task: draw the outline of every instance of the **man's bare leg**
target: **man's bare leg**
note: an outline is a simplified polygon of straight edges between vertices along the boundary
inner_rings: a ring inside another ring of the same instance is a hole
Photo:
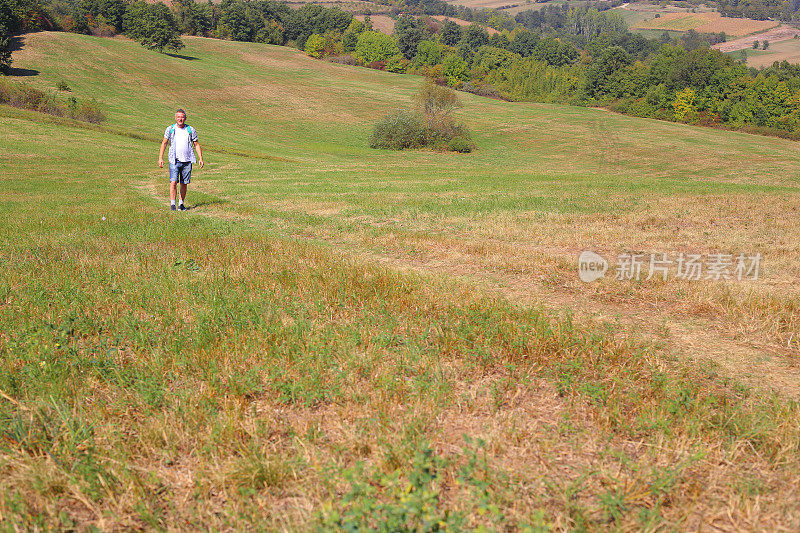
[[[180,193],[181,202],[182,204],[185,199],[187,191],[187,184],[183,183],[181,183],[180,189]]]
[[[175,182],[170,182],[170,194],[171,206],[171,210],[176,210],[177,183]]]

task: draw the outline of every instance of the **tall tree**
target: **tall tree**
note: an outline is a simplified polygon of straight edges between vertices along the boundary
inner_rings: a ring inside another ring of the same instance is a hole
[[[248,9],[249,5],[240,0],[226,1],[221,4],[221,12],[218,27],[218,32],[219,36],[237,41],[243,41],[248,42],[252,41],[256,29],[250,23]]]
[[[440,39],[442,43],[448,46],[454,46],[462,39],[462,29],[458,24],[450,20],[445,20],[441,26],[440,33]]]
[[[418,45],[424,36],[418,19],[407,15],[399,18],[395,26],[394,31],[398,46],[401,52],[406,59],[412,60],[416,54]]]
[[[161,2],[150,4],[141,1],[130,5],[126,11],[125,18],[125,28],[129,36],[147,48],[157,50],[163,54],[164,49],[180,50],[184,45],[181,40],[177,22],[168,7]]]
[[[480,47],[488,44],[490,39],[487,31],[484,27],[477,24],[471,24],[466,30],[463,37],[463,41],[468,47],[474,51],[477,51]]]
[[[7,74],[11,65],[11,60],[10,41],[11,35],[7,28],[4,24],[0,23],[0,73]]]

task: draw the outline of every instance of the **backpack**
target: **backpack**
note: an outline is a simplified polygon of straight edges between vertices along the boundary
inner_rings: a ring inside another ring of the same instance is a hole
[[[177,125],[176,123],[170,126],[170,132],[169,136],[170,144],[172,144],[174,137],[175,128]],[[193,129],[187,123],[186,127],[188,131],[189,135],[190,143],[193,135]]]

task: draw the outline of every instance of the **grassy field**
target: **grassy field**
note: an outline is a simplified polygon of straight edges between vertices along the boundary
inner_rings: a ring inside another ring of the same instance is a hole
[[[396,21],[396,20],[386,15],[374,15],[369,15],[374,30],[387,34],[392,34]],[[355,17],[363,22],[366,18],[365,15],[355,15]]]
[[[724,32],[730,37],[737,37],[765,31],[778,26],[778,22],[770,21],[758,21],[749,19],[722,17],[717,11],[704,7],[696,8],[694,13],[688,8],[638,2],[616,8],[626,21],[632,31],[640,33],[649,38],[657,37],[664,31],[668,31],[672,34],[685,32],[692,29],[702,33],[717,32]]]
[[[777,42],[770,42],[769,49],[760,51],[751,49],[747,49],[748,58],[747,65],[756,67],[772,65],[773,61],[787,61],[791,63],[800,63],[800,39],[788,39]]]
[[[791,63],[800,63],[800,39],[788,39],[783,41],[771,42],[767,50],[763,50],[760,44],[758,50],[751,47],[726,53],[734,58],[738,60],[742,59],[744,53],[747,61],[747,65],[757,67],[768,66],[772,65],[775,61],[787,61]]]
[[[307,3],[312,3],[322,5],[326,7],[337,7],[342,10],[358,14],[367,13],[375,14],[380,13],[385,13],[389,11],[389,7],[385,5],[381,5],[370,1],[354,0],[296,0],[287,3],[294,8],[298,8]]]
[[[0,527],[14,529],[331,529],[356,525],[391,529],[658,530],[796,530],[800,525],[800,371],[798,153],[796,142],[621,116],[597,109],[502,102],[464,94],[461,116],[473,132],[479,150],[470,154],[377,151],[366,148],[370,127],[385,112],[408,105],[421,79],[316,61],[288,48],[187,37],[180,57],[158,55],[126,40],[53,33],[27,34],[13,66],[37,72],[23,81],[48,90],[65,81],[77,98],[96,97],[106,108],[110,120],[99,128],[10,108],[0,109],[0,385]],[[622,253],[761,253],[763,260],[757,281],[578,280],[577,256],[587,248],[611,259]],[[177,106],[185,107],[203,145],[207,168],[195,171],[185,214],[168,211],[166,173],[155,165],[161,136]]]
[[[736,18],[722,17],[718,12],[700,12],[696,13],[684,12],[682,13],[665,13],[659,18],[654,18],[637,23],[636,27],[642,29],[650,29],[680,31],[686,31],[693,29],[701,33],[724,32],[730,36],[743,36],[766,31],[779,25],[776,21],[759,21],[743,18]]]

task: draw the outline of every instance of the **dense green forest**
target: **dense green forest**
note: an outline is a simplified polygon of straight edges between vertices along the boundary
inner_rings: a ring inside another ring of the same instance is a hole
[[[717,0],[716,4],[720,12],[724,16],[749,18],[758,20],[777,19],[788,21],[800,20],[800,14],[798,14],[798,8],[800,8],[800,0]]]
[[[648,117],[791,136],[800,135],[800,67],[783,62],[758,71],[708,46],[725,39],[724,34],[700,34],[690,30],[677,40],[665,33],[660,39],[648,39],[629,31],[624,20],[607,1],[585,6],[548,5],[539,10],[522,11],[513,19],[493,11],[474,11],[437,0],[404,3],[408,12],[399,16],[392,36],[373,31],[369,19],[362,22],[343,10],[308,4],[296,10],[273,0],[225,0],[219,4],[177,0],[170,6],[127,0],[0,0],[0,44],[6,52],[0,55],[0,66],[7,70],[11,64],[8,49],[12,33],[48,29],[107,35],[124,33],[148,47],[159,50],[181,48],[181,33],[226,39],[294,46],[317,58],[385,70],[423,75],[458,89],[486,96],[517,100],[605,106],[619,112]],[[476,23],[464,28],[451,21],[440,22],[424,15],[449,14],[487,22],[500,31],[490,36],[484,26]]]

